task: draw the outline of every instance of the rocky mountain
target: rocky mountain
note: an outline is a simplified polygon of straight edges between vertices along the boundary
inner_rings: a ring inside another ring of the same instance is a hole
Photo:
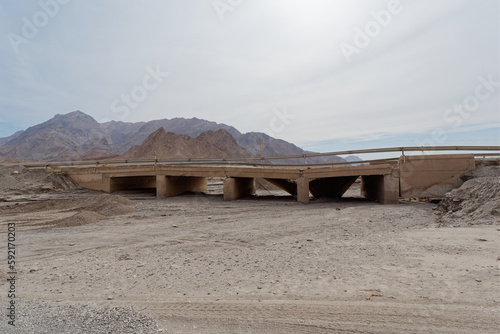
[[[312,152],[305,151],[293,144],[283,140],[271,137],[266,134],[258,132],[251,132],[243,134],[235,128],[226,124],[203,120],[196,118],[187,119],[183,118],[175,118],[173,119],[167,119],[155,120],[144,123],[108,122],[102,124],[107,130],[112,141],[112,145],[115,151],[122,153],[129,149],[132,145],[140,145],[151,133],[159,128],[163,128],[166,132],[170,132],[187,135],[191,137],[196,137],[206,131],[216,131],[220,129],[224,129],[236,140],[237,144],[245,149],[253,156],[260,156],[260,137],[264,142],[264,152],[265,156],[273,156],[296,155]],[[341,162],[345,161],[339,157],[334,156],[330,157],[317,157],[308,159],[308,163],[320,163]],[[295,163],[300,164],[304,163],[304,159],[285,159],[275,163]]]
[[[188,119],[182,118],[164,119],[133,123],[112,121],[101,124],[91,117],[80,111],[77,111],[62,115],[57,115],[50,120],[4,138],[0,138],[0,161],[16,159],[24,161],[98,160],[115,158],[129,150],[134,146],[141,146],[152,133],[162,128],[166,134],[170,132],[181,135],[185,135],[195,139],[207,131],[215,132],[214,136],[205,133],[201,138],[207,142],[216,137],[221,143],[209,142],[213,145],[230,145],[227,147],[218,147],[223,151],[234,152],[233,142],[245,149],[246,154],[253,156],[260,156],[260,137],[264,142],[264,151],[266,156],[300,155],[308,152],[289,142],[271,137],[263,133],[253,132],[243,134],[233,127],[225,124],[194,118]],[[342,157],[327,157],[307,158],[308,163],[342,162]],[[275,160],[275,163],[304,163],[304,159]]]
[[[260,156],[260,139],[263,138],[264,148],[264,156],[270,157],[273,156],[280,156],[297,155],[309,153],[314,153],[302,149],[293,144],[283,140],[274,138],[264,133],[256,132],[248,132],[250,133],[240,134],[235,138],[239,145],[243,147],[253,155],[256,156]],[[344,162],[345,160],[337,156],[332,156],[328,157],[321,157],[307,158],[307,163],[321,163]],[[303,158],[296,159],[292,159],[274,160],[273,162],[277,164],[304,164],[305,162]]]
[[[159,128],[148,136],[141,145],[131,147],[121,158],[127,160],[152,159],[156,157],[158,159],[178,159],[201,158],[217,158],[221,159],[226,158],[251,157],[250,153],[238,145],[235,140],[226,130],[222,129],[215,131],[205,131],[195,138],[182,134],[176,134],[172,132],[166,132],[163,128]]]
[[[113,156],[109,137],[104,127],[91,117],[79,111],[78,111],[63,115],[58,114],[48,121],[29,128],[22,132],[7,138],[5,142],[0,148],[0,157],[4,160],[11,158],[16,158],[23,161],[45,161],[68,160],[78,160],[84,157],[86,152],[100,152],[99,156]]]
[[[220,123],[203,120],[196,118],[187,119],[183,118],[174,118],[172,119],[166,119],[154,120],[147,122],[129,123],[112,121],[101,124],[108,132],[112,141],[112,145],[115,150],[121,153],[126,152],[132,145],[139,145],[153,132],[162,127],[166,132],[170,132],[187,135],[191,137],[196,137],[207,130],[216,131],[220,129],[225,129],[235,138],[242,134],[233,127]]]
[[[7,143],[7,142],[16,138],[20,136],[24,131],[25,130],[20,130],[22,131],[18,131],[12,135],[7,137],[1,138],[0,139],[0,146],[2,146]]]

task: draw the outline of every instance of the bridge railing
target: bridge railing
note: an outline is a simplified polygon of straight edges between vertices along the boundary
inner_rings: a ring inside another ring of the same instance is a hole
[[[282,156],[264,156],[245,158],[211,159],[156,159],[134,160],[113,160],[91,161],[69,161],[55,162],[27,163],[23,165],[28,168],[45,167],[67,167],[90,166],[117,165],[152,165],[156,164],[171,165],[196,165],[219,164],[244,165],[264,165],[287,166],[295,166],[312,165],[316,166],[327,165],[336,165],[355,164],[375,162],[389,162],[396,161],[400,158],[388,158],[357,161],[308,164],[306,158],[348,155],[354,155],[378,153],[387,153],[400,152],[403,156],[408,152],[445,151],[465,151],[472,152],[479,151],[482,153],[475,153],[475,157],[496,157],[500,156],[500,146],[416,146],[414,147],[398,147],[340,151],[321,153],[312,153]],[[281,160],[287,159],[305,159],[305,164],[286,164],[266,163],[266,161]]]

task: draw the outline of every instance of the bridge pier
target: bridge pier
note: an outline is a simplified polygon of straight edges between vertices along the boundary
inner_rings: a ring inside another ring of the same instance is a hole
[[[207,181],[206,177],[178,176],[174,176],[156,175],[156,194],[158,198],[166,197],[170,197],[174,196],[179,195],[185,192],[198,192],[207,193]]]
[[[309,202],[309,193],[310,193],[309,189],[310,181],[308,178],[301,177],[296,180],[297,186],[297,201],[304,204],[308,204]]]
[[[392,176],[390,173],[386,175],[379,175],[361,176],[361,195],[366,198],[371,200],[375,200],[382,204],[399,204],[399,177]]]
[[[229,200],[233,200],[249,195],[255,195],[255,186],[253,178],[242,178],[238,177],[236,178],[228,178],[224,179],[223,184],[223,199],[227,201]]]

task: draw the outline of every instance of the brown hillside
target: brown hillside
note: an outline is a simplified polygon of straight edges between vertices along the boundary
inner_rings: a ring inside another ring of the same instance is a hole
[[[186,135],[181,135],[170,132],[165,132],[164,128],[160,128],[148,136],[141,145],[130,148],[126,153],[122,155],[122,158],[127,160],[148,159],[155,159],[155,151],[157,159],[178,159],[201,158],[224,158],[251,157],[250,153],[238,145],[235,140],[226,130],[222,129],[215,131],[208,131],[201,133],[197,138],[192,138]]]

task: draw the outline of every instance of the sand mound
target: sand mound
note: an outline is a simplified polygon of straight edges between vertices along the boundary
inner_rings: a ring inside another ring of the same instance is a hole
[[[57,199],[43,200],[25,203],[15,203],[0,207],[0,215],[26,214],[36,212],[40,213],[40,215],[27,215],[25,221],[19,223],[19,227],[29,228],[52,227],[67,227],[84,225],[98,222],[106,218],[136,212],[135,203],[128,199],[118,195],[99,194],[83,199]]]
[[[69,217],[57,220],[52,222],[51,225],[55,225],[58,227],[66,227],[79,226],[98,222],[108,217],[126,214],[136,212],[133,201],[118,195],[100,194],[91,197],[81,202],[70,210],[75,212],[75,214]]]
[[[121,215],[131,213],[136,211],[134,207],[134,202],[124,197],[118,195],[100,194],[90,198],[83,202],[80,208],[84,210],[92,211],[106,217],[109,216]]]
[[[0,193],[26,194],[29,193],[39,193],[72,189],[78,188],[69,178],[68,178],[49,169],[28,169],[20,165],[0,165]]]
[[[446,213],[441,219],[441,225],[475,225],[482,224],[491,225],[500,222],[500,179],[497,177],[479,177],[466,181],[462,186],[447,193],[439,205],[439,208]],[[478,171],[478,176],[484,172]]]
[[[52,222],[53,225],[57,225],[59,227],[67,227],[78,226],[98,222],[106,217],[96,212],[84,210],[74,214],[73,216],[66,218],[58,220]]]

